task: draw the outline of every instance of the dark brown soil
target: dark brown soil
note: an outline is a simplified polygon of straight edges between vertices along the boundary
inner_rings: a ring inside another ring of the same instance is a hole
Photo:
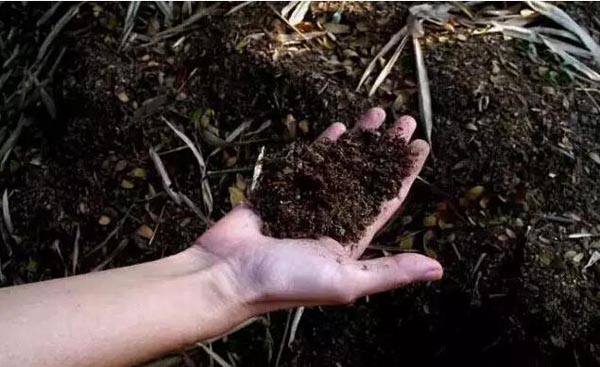
[[[409,174],[412,162],[409,149],[404,139],[377,132],[354,132],[346,134],[335,143],[326,140],[313,143],[293,143],[287,148],[266,156],[262,164],[262,172],[255,191],[251,197],[251,202],[264,221],[263,232],[277,238],[309,238],[330,237],[342,243],[349,243],[359,240],[363,232],[380,210],[381,203],[399,193],[401,180]]]

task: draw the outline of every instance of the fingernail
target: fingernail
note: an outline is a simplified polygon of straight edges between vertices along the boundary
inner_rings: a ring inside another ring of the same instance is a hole
[[[441,279],[443,275],[443,271],[442,267],[438,264],[434,264],[436,265],[432,267],[424,273],[424,280],[427,281],[432,281]]]

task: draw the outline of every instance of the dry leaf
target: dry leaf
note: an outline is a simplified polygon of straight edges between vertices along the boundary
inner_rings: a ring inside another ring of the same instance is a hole
[[[309,130],[310,130],[309,126],[309,122],[307,120],[303,120],[298,123],[299,130],[300,129],[303,133],[304,134],[308,134]]]
[[[118,99],[122,102],[125,103],[129,102],[129,99],[128,95],[124,92],[119,92],[117,95]]]
[[[484,187],[480,185],[471,188],[465,193],[465,197],[469,200],[474,201],[478,199],[483,193],[484,191]]]
[[[154,232],[148,225],[144,224],[143,225],[139,227],[136,233],[139,236],[146,239],[150,240],[153,236]]]
[[[423,221],[423,225],[426,227],[433,227],[437,225],[438,221],[436,216],[432,214],[425,217],[424,217]]]
[[[235,186],[231,186],[230,188],[229,186],[230,201],[233,207],[234,207],[244,202],[246,198],[244,192],[237,187]]]
[[[146,179],[146,170],[142,168],[136,167],[138,168],[134,168],[130,173],[130,176],[136,178],[142,179]]]
[[[131,181],[124,179],[121,182],[121,187],[125,189],[133,189],[135,186]]]
[[[105,226],[111,223],[111,218],[105,215],[103,215],[99,217],[98,224]]]

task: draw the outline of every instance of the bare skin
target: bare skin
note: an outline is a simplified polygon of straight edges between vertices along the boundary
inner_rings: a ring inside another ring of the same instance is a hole
[[[429,152],[426,142],[415,140],[410,145],[415,155],[412,174],[404,180],[398,197],[382,204],[381,212],[358,243],[343,245],[329,238],[314,240],[275,239],[261,235],[261,219],[250,209],[238,206],[197,239],[188,250],[161,260],[123,268],[9,288],[0,289],[0,366],[131,366],[199,341],[222,335],[250,317],[277,309],[322,304],[346,304],[361,296],[384,291],[415,282],[436,280],[442,277],[442,268],[437,261],[418,254],[406,254],[367,260],[358,260],[376,233],[400,207]],[[373,108],[362,117],[356,128],[374,129],[380,126],[386,116],[382,109]],[[403,117],[386,133],[402,135],[409,141],[416,127],[415,121],[409,117]],[[347,130],[343,124],[337,123],[330,126],[320,138],[335,141]]]

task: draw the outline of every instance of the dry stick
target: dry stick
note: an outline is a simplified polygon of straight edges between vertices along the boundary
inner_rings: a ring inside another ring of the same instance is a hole
[[[253,1],[247,1],[240,3],[234,7],[224,14],[226,16],[228,16],[234,13],[251,4],[255,2]]]
[[[72,275],[75,275],[78,264],[79,254],[79,249],[80,231],[80,227],[78,223],[76,226],[76,232],[75,236],[73,253],[72,260]]]
[[[426,135],[427,141],[431,147],[432,118],[432,114],[430,90],[429,80],[419,39],[416,35],[413,35],[413,42],[415,59],[416,63],[419,94],[418,97],[420,114],[424,124],[424,128]],[[433,149],[432,151],[432,158],[433,156]]]
[[[281,342],[276,359],[275,363],[275,367],[279,366],[280,359],[282,355],[285,344],[285,342],[288,332],[290,326],[292,310],[289,310],[288,313],[285,327]]]
[[[164,214],[166,206],[166,204],[164,204],[162,208],[156,225],[153,231],[153,233],[148,243],[148,246],[150,246],[154,240]]]
[[[141,45],[141,47],[145,47],[150,46],[162,40],[176,36],[186,31],[190,30],[192,25],[203,17],[208,16],[215,14],[220,5],[221,4],[217,3],[211,6],[198,9],[196,13],[188,18],[181,24],[172,28],[163,31],[155,35],[151,41],[145,44]]]
[[[119,50],[123,48],[127,42],[127,39],[133,29],[135,22],[135,18],[139,9],[140,5],[140,1],[133,1],[129,4],[126,16],[123,31],[123,37],[119,46]]]
[[[183,202],[184,203],[203,221],[204,221],[207,226],[209,222],[208,219],[202,212],[191,200],[188,196],[181,192],[180,191],[179,195]]]
[[[60,5],[62,5],[62,1],[59,1],[54,4],[53,4],[51,8],[46,11],[38,21],[37,20],[36,26],[39,27],[48,21],[54,14]]]
[[[11,257],[13,253],[12,246],[11,248],[10,241],[10,236],[7,232],[3,221],[0,221],[0,234],[2,238],[4,244],[7,250],[7,253],[9,257]]]
[[[107,258],[101,263],[90,271],[94,272],[102,270],[107,265],[120,253],[124,250],[127,245],[128,245],[129,241],[126,237],[125,239],[121,240],[119,244]]]
[[[291,28],[303,38],[308,44],[310,41],[296,26],[291,23],[276,10],[270,3],[266,3],[269,8],[282,20]]]
[[[14,232],[14,228],[12,220],[10,213],[10,211],[8,199],[8,194],[7,189],[5,189],[2,198],[2,210],[4,222],[8,231],[11,236]]]
[[[171,188],[172,182],[170,179],[162,161],[159,156],[156,152],[153,147],[150,147],[149,152],[151,159],[153,162],[156,169],[161,177],[161,180],[163,188],[175,203],[179,205],[181,204],[181,199],[177,193]]]
[[[220,356],[210,348],[206,347],[203,343],[197,343],[204,351],[222,367],[234,367],[229,363],[227,362]]]
[[[207,171],[206,175],[208,176],[212,176],[228,174],[235,173],[245,172],[249,172],[253,171],[254,167],[238,167],[240,168],[235,168],[219,170],[211,171]]]
[[[385,80],[392,70],[393,67],[397,61],[403,50],[406,44],[408,39],[408,35],[405,35],[402,39],[400,43],[395,51],[380,73],[377,77],[372,86],[370,90],[368,95],[372,96],[381,84]]]
[[[390,39],[378,53],[369,64],[362,75],[358,85],[355,91],[358,91],[363,84],[371,73],[375,67],[378,60],[390,51],[392,47],[398,43],[403,38],[407,31],[406,25],[399,31],[390,38]]]
[[[124,224],[129,216],[130,213],[134,206],[134,204],[132,204],[128,209],[125,214],[119,222],[115,227],[108,235],[105,239],[86,254],[85,254],[83,258],[87,258],[88,257],[102,248],[109,242],[111,238],[115,236],[119,230]]]
[[[196,159],[198,163],[202,176],[204,177],[206,173],[206,163],[199,150],[189,137],[179,130],[170,122],[165,118],[161,116],[163,120],[175,133],[178,137],[186,143],[192,152]],[[212,211],[213,207],[213,201],[212,194],[208,180],[203,180],[201,184],[203,200],[207,212],[205,217],[209,217]]]
[[[59,33],[67,24],[78,12],[81,2],[70,9],[63,15],[52,29],[44,41],[38,52],[36,62],[40,62],[45,57],[50,46]]]
[[[288,347],[290,347],[293,342],[294,342],[297,330],[302,316],[305,309],[305,307],[300,307],[296,309],[291,327],[290,335],[288,343]]]

